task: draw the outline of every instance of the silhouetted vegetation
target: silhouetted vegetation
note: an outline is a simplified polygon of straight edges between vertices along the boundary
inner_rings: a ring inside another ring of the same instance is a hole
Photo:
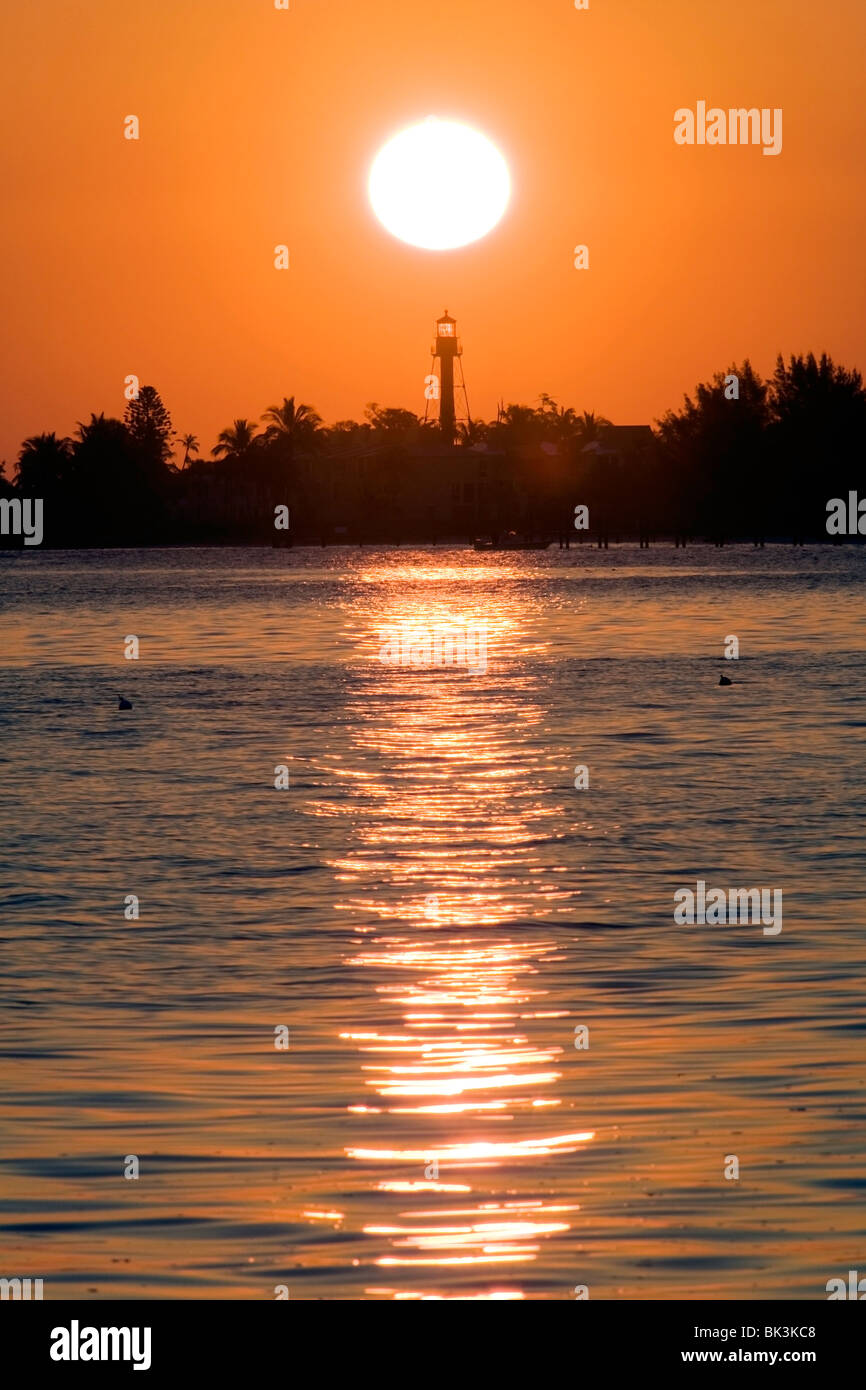
[[[811,354],[778,360],[772,378],[764,382],[747,360],[704,382],[654,426],[619,427],[590,411],[577,412],[542,394],[537,405],[501,404],[495,420],[461,424],[455,445],[411,411],[370,404],[362,421],[343,420],[327,427],[314,409],[290,396],[265,410],[257,423],[241,416],[220,432],[208,458],[199,457],[195,435],[174,433],[168,411],[154,386],[143,386],[120,420],[94,414],[68,439],[49,432],[26,439],[21,447],[13,480],[0,467],[0,495],[44,498],[46,544],[70,546],[213,542],[242,543],[469,539],[513,533],[569,541],[669,537],[712,540],[826,539],[827,502],[862,487],[866,400],[861,375]],[[589,508],[589,532],[575,532],[573,512],[579,504]],[[290,528],[275,535],[274,508],[289,507]]]

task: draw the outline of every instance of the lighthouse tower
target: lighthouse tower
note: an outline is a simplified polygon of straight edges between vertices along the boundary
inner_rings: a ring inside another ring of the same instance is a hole
[[[439,362],[439,429],[445,443],[452,445],[455,439],[457,415],[455,401],[455,359],[458,363],[460,379],[457,389],[462,390],[465,406],[465,419],[469,421],[468,401],[461,363],[462,346],[456,334],[456,320],[446,312],[436,323],[436,336],[432,349],[433,360]]]

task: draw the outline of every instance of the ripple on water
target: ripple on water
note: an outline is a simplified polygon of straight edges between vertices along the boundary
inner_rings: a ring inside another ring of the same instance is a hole
[[[865,661],[857,620],[866,553],[843,546],[826,551],[550,552],[507,560],[461,552],[244,551],[47,553],[6,566],[0,688],[9,880],[2,932],[4,962],[2,1219],[5,1246],[63,1296],[269,1297],[284,1282],[295,1298],[567,1298],[584,1282],[596,1297],[823,1297],[826,1279],[863,1250],[862,830]],[[782,887],[785,929],[774,939],[748,927],[676,928],[672,893],[701,879],[721,885]],[[404,622],[422,629],[460,621],[488,625],[488,669],[386,667],[378,659],[380,629]],[[740,637],[742,685],[718,690],[724,638],[734,624]],[[118,632],[142,635],[145,658],[118,671]],[[722,1176],[728,1154],[740,1156],[740,1182]],[[123,1165],[135,1154],[143,1179],[124,1182]],[[274,768],[289,767],[289,791],[274,790]],[[589,766],[590,790],[575,789],[576,766]],[[127,894],[139,896],[140,917],[123,918]],[[289,1050],[274,1048],[276,1027],[289,1029]],[[118,714],[117,683],[135,708]]]

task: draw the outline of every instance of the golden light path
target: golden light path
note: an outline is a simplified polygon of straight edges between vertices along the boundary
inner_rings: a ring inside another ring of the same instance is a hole
[[[472,1144],[445,1146],[438,1149],[402,1150],[346,1149],[348,1156],[360,1159],[415,1162],[424,1162],[440,1158],[453,1166],[469,1166],[481,1162],[509,1157],[521,1157],[536,1153],[574,1152],[579,1144],[587,1142],[595,1136],[592,1131],[577,1134],[521,1141],[514,1143],[479,1142]]]
[[[330,866],[344,886],[358,941],[346,964],[370,978],[382,1023],[340,1030],[340,1041],[356,1046],[361,1058],[359,1082],[369,1094],[346,1107],[359,1135],[344,1148],[347,1158],[365,1166],[373,1191],[409,1198],[409,1207],[362,1225],[374,1248],[373,1266],[409,1271],[526,1266],[536,1260],[541,1243],[568,1232],[577,1203],[547,1202],[539,1192],[539,1165],[561,1162],[593,1141],[593,1132],[574,1125],[544,1125],[549,1112],[558,1108],[563,1045],[550,1045],[550,1019],[563,1018],[563,1043],[569,1036],[565,1010],[551,1008],[539,976],[560,958],[556,939],[540,925],[527,931],[526,922],[561,900],[554,869],[540,871],[535,847],[545,839],[546,812],[526,756],[526,742],[540,716],[531,685],[519,678],[496,702],[496,719],[490,717],[489,684],[522,637],[513,617],[485,593],[475,599],[471,568],[456,575],[399,569],[361,578],[349,624],[357,658],[357,694],[350,710],[351,758],[328,765],[328,780],[345,780],[367,811],[346,830],[347,852]],[[487,673],[385,665],[377,660],[377,634],[384,629],[422,634],[462,623],[485,624],[490,662]],[[401,1289],[374,1285],[368,1294],[396,1298],[451,1297],[434,1288]],[[458,1296],[485,1299],[523,1298],[522,1288],[467,1288]],[[451,591],[460,579],[461,607],[438,597]],[[322,808],[322,814],[342,814],[339,799]],[[392,1165],[413,1175],[389,1178]]]

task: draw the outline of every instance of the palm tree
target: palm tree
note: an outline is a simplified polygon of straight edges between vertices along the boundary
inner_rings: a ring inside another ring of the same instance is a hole
[[[506,449],[533,443],[545,437],[545,426],[541,412],[529,406],[517,404],[499,404],[496,423],[490,426],[490,439]]]
[[[245,418],[236,418],[232,425],[220,432],[216,446],[211,451],[213,458],[224,458],[228,461],[238,461],[244,458],[258,438],[255,425]]]
[[[457,428],[458,439],[463,446],[470,447],[479,443],[487,442],[489,435],[489,427],[485,422],[478,420],[471,420],[458,423]]]
[[[71,460],[71,443],[67,438],[60,439],[53,432],[29,437],[23,443],[17,459],[17,482],[19,490],[40,494],[50,492],[68,480]]]
[[[572,407],[559,407],[554,399],[548,393],[543,393],[540,397],[541,407],[540,414],[546,426],[557,439],[566,440],[574,436],[578,429],[579,424],[577,415]]]
[[[266,422],[265,438],[270,442],[277,442],[288,446],[289,452],[293,454],[296,448],[311,450],[319,444],[319,432],[323,423],[321,418],[312,406],[301,404],[296,406],[294,396],[283,399],[282,405],[269,407],[261,418]]]
[[[189,461],[189,455],[191,451],[197,451],[199,446],[199,442],[196,436],[191,433],[178,436],[180,445],[184,448],[184,455],[182,467],[187,468]]]
[[[85,525],[92,532],[116,527],[125,511],[129,512],[133,528],[146,527],[157,519],[165,493],[164,486],[169,476],[167,469],[134,438],[124,421],[92,412],[89,421],[78,423],[73,449],[74,507],[85,515]]]
[[[593,412],[585,411],[575,420],[575,431],[584,446],[600,439],[603,430],[610,427],[612,422],[605,417],[597,415]]]

